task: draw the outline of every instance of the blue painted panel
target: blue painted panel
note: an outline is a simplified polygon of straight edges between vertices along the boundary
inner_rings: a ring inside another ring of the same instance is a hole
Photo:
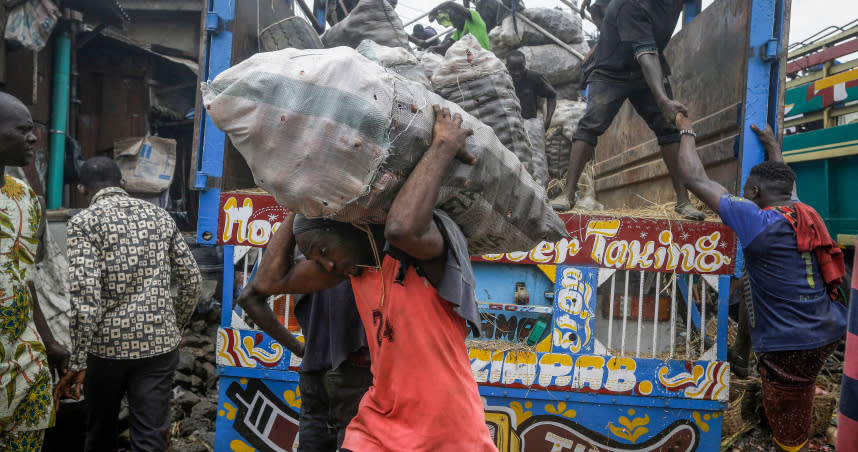
[[[215,450],[220,451],[292,451],[296,450],[298,441],[298,421],[302,399],[296,381],[279,381],[267,379],[236,377],[221,377],[219,384],[218,409],[216,425]]]
[[[598,267],[584,267],[558,266],[556,270],[555,297],[554,306],[556,315],[554,317],[552,339],[552,351],[556,353],[593,353],[595,339],[594,328],[597,290],[598,286]]]
[[[227,25],[221,30],[209,34],[205,63],[203,70],[204,80],[210,80],[231,66],[233,35],[230,24],[234,21],[234,2],[229,0],[211,0],[209,10],[219,16],[220,22]],[[226,135],[215,126],[203,108],[198,114],[200,118],[200,161],[198,165],[198,172],[205,175],[202,180],[209,178],[221,178],[223,174],[223,161]],[[212,245],[216,243],[217,225],[221,189],[217,188],[206,189],[199,187],[203,190],[200,194],[200,203],[197,228],[198,242]],[[210,238],[205,240],[204,235]]]
[[[496,303],[515,304],[514,295],[516,289],[515,282],[524,282],[530,295],[530,304],[537,306],[552,306],[552,301],[544,296],[546,292],[553,294],[554,288],[553,284],[543,272],[537,266],[525,265],[489,263],[474,262],[473,266],[476,280],[476,293],[478,301],[483,302]]]
[[[500,452],[525,450],[529,451],[624,451],[637,450],[646,451],[667,450],[681,452],[697,450],[702,451],[718,451],[720,444],[721,422],[720,412],[701,409],[683,409],[629,405],[599,397],[583,402],[569,402],[525,394],[512,393],[507,396],[493,396],[484,394],[486,419],[489,430]]]

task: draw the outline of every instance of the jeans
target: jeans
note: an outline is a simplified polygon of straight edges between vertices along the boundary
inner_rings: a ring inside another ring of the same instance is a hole
[[[87,365],[83,391],[87,401],[87,435],[85,448],[86,452],[116,451],[118,447],[118,422],[121,400],[126,394],[130,413],[130,435],[132,452],[162,452],[167,450],[167,435],[170,424],[170,412],[173,376],[178,363],[179,353],[176,349],[168,353],[148,358],[123,360],[101,358],[90,354],[87,359]]]
[[[310,452],[335,451],[343,442],[347,425],[356,414],[362,397],[372,383],[372,375],[368,364],[355,364],[349,361],[345,361],[334,370],[301,371],[299,383],[302,401],[299,422],[299,452]]]

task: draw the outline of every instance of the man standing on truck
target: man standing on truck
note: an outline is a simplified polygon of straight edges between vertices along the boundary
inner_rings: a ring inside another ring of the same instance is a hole
[[[845,271],[843,253],[829,235],[820,215],[811,207],[798,201],[793,194],[795,174],[783,160],[781,149],[769,127],[764,131],[752,126],[766,149],[768,160],[753,167],[744,187],[743,197],[731,196],[726,188],[708,178],[697,153],[692,124],[683,114],[677,114],[677,126],[682,129],[678,163],[678,174],[689,189],[722,217],[722,221],[735,231],[743,248],[746,272],[751,284],[748,318],[753,348],[758,355],[758,367],[762,382],[763,406],[776,443],[782,449],[789,452],[804,450],[810,435],[816,379],[827,358],[845,333],[846,308],[835,299]]]
[[[343,449],[352,451],[395,450],[433,451],[439,450],[496,451],[485,424],[482,405],[464,342],[468,324],[478,335],[480,322],[474,290],[474,280],[464,234],[447,214],[435,208],[441,181],[454,157],[471,164],[476,161],[464,148],[465,139],[473,131],[461,128],[462,117],[457,114],[451,120],[449,109],[436,106],[433,140],[393,201],[384,226],[377,228],[290,215],[274,235],[257,274],[240,296],[244,303],[278,293],[308,293],[326,289],[350,278],[359,313],[368,335],[374,383],[362,400],[357,414],[347,428]],[[292,262],[291,255],[296,244],[308,259]]]
[[[541,97],[546,99],[546,115],[544,121],[545,130],[548,130],[556,105],[557,94],[555,90],[542,74],[526,69],[526,62],[524,54],[518,50],[514,50],[507,56],[506,65],[513,80],[516,94],[520,101],[522,118],[526,120],[536,118],[538,109],[537,98]]]
[[[299,375],[299,385],[302,401],[299,417],[299,441],[298,452],[333,452],[339,450],[345,436],[346,428],[357,412],[360,401],[372,383],[372,378],[366,334],[359,317],[350,281],[346,280],[334,287],[322,291],[297,296],[294,312],[305,338],[304,344],[298,342],[277,318],[264,297],[241,297],[237,300],[255,323],[264,331],[295,354],[303,358]],[[269,278],[272,268],[267,262],[267,252],[258,271],[258,278]]]
[[[87,402],[86,451],[117,451],[119,410],[123,397],[127,397],[130,414],[131,450],[161,451],[167,449],[173,376],[179,359],[179,346],[184,328],[196,308],[201,286],[201,276],[195,260],[181,232],[167,212],[148,202],[130,197],[123,189],[124,181],[117,163],[108,157],[93,157],[81,167],[78,191],[90,200],[90,206],[73,217],[67,224],[71,309],[70,330],[73,346],[70,370],[56,386],[55,397],[68,396],[79,400],[82,388]],[[178,283],[178,297],[171,296],[171,281]]]
[[[449,35],[438,45],[430,47],[426,51],[437,53],[444,55],[453,43],[457,41],[467,34],[472,34],[484,49],[490,50],[491,46],[487,30],[486,25],[478,12],[472,9],[466,8],[452,1],[447,1],[432,9],[428,15],[428,20],[433,21],[437,21],[443,27],[455,26],[456,31]]]
[[[555,209],[567,210],[575,205],[578,180],[586,163],[591,157],[600,136],[607,130],[626,98],[657,137],[664,161],[671,175],[677,199],[675,211],[686,219],[701,220],[706,216],[691,205],[686,188],[675,175],[679,141],[678,131],[673,122],[677,112],[687,113],[686,107],[673,99],[667,77],[671,71],[663,53],[678,22],[685,0],[612,0],[607,7],[598,43],[584,66],[584,79],[587,84],[587,109],[574,134],[566,182],[565,197],[555,201]]]

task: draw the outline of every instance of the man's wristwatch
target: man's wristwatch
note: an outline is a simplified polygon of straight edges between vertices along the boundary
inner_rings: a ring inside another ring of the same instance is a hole
[[[693,137],[696,138],[697,136],[696,132],[692,129],[683,129],[679,131],[680,136],[681,135],[688,135]]]

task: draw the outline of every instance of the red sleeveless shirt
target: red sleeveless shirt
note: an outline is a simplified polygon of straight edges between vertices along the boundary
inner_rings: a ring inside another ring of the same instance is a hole
[[[381,269],[366,269],[359,277],[352,277],[353,290],[361,318],[367,333],[372,364],[373,384],[363,398],[357,414],[348,426],[343,447],[354,452],[383,451],[497,451],[485,423],[483,408],[464,342],[467,333],[465,320],[455,313],[451,304],[440,297],[432,284],[409,265],[402,281],[395,281],[401,262],[386,254]]]

